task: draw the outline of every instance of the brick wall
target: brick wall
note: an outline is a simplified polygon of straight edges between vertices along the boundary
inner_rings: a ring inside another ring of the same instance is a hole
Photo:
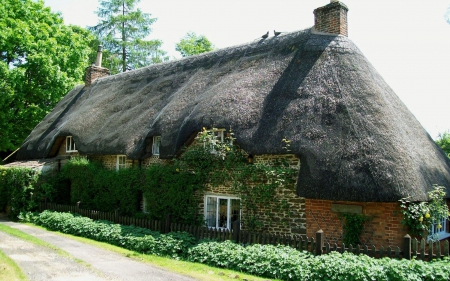
[[[93,65],[86,68],[85,82],[85,86],[89,86],[97,79],[101,77],[108,76],[110,75],[110,73],[109,69]]]
[[[321,32],[344,35],[344,36],[348,36],[347,17],[348,8],[342,3],[338,1],[333,1],[333,2],[325,6],[318,8],[314,10],[315,20],[315,30]]]
[[[148,167],[152,165],[159,164],[167,164],[171,161],[167,159],[160,159],[158,155],[154,155],[147,158],[143,159],[141,165],[143,168]]]
[[[258,216],[263,223],[261,231],[273,234],[306,234],[305,199],[296,195],[296,182],[289,187],[278,189],[275,198],[280,199],[271,204],[258,206]],[[298,171],[300,167],[300,162],[299,158],[292,154],[282,155],[267,155],[255,155],[253,159],[255,165],[262,164],[272,165],[281,160],[287,160],[291,168],[294,168]],[[199,212],[203,217],[205,205],[205,195],[234,196],[239,197],[239,194],[233,194],[233,189],[229,186],[222,185],[220,186],[208,186],[205,191],[196,195],[199,205]],[[289,208],[285,210],[278,210],[283,200],[288,204]],[[246,229],[245,218],[242,222],[243,229]],[[242,210],[242,214],[246,213],[245,205]]]
[[[362,207],[362,213],[373,217],[373,219],[366,223],[361,238],[363,244],[372,244],[378,247],[397,246],[401,247],[402,243],[402,239],[407,233],[401,222],[402,217],[400,211],[399,203],[395,202],[390,203],[372,202],[357,202],[335,201],[324,200],[306,199],[306,233],[308,237],[315,237],[315,232],[321,229],[325,232],[326,242],[342,244],[342,221],[337,212],[332,211],[332,204],[356,206]]]

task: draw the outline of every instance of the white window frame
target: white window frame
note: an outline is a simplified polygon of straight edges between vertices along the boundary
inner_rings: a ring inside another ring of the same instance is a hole
[[[155,155],[159,155],[160,153],[161,140],[161,136],[153,136],[152,149],[152,154]]]
[[[223,143],[224,141],[224,135],[225,129],[213,129],[213,134],[220,143]],[[217,152],[215,148],[213,147],[212,147],[210,152],[212,153],[210,154],[216,154]],[[204,143],[204,146],[206,146],[206,143]]]
[[[231,229],[232,225],[232,220],[231,222],[232,217],[231,208],[231,200],[239,200],[239,204],[241,204],[241,199],[237,197],[232,196],[218,195],[207,195],[205,196],[204,207],[204,216],[206,225],[210,228],[229,229]],[[208,220],[211,220],[208,216],[208,198],[215,198],[216,200],[216,209],[214,213],[214,218],[215,222],[214,225],[208,225]],[[220,216],[219,214],[220,210],[220,206],[219,202],[222,198],[222,200],[227,200],[227,219],[226,224],[221,226],[220,223]],[[239,210],[238,219],[239,221],[241,218],[241,206],[239,206]]]
[[[448,232],[447,225],[447,218],[443,217],[437,222],[433,222],[432,226],[431,224],[430,232],[428,238],[428,240],[431,240],[433,237],[437,235],[439,241],[440,240],[450,237],[450,233]],[[442,227],[438,229],[437,226],[439,223],[441,226]]]
[[[116,160],[116,171],[118,171],[118,170],[126,168],[126,155],[117,155]],[[122,160],[124,161],[121,161]]]
[[[67,136],[66,139],[66,152],[77,152],[75,142],[73,141],[73,137],[71,136]]]

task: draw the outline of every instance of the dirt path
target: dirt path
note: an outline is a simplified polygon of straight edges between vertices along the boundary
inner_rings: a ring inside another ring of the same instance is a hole
[[[51,249],[45,247],[37,246],[33,244],[0,232],[0,249],[7,255],[11,257],[28,276],[32,280],[85,280],[89,281],[104,280],[131,280],[135,281],[144,280],[164,281],[168,280],[187,281],[193,281],[194,279],[166,271],[148,264],[139,262],[118,254],[86,244],[43,230],[22,224],[3,220],[0,219],[0,223],[4,224],[36,237],[65,251],[70,254],[73,258],[61,256]],[[76,262],[74,258],[81,260],[90,265],[89,267]]]

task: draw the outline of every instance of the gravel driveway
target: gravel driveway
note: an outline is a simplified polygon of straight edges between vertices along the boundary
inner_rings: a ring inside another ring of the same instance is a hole
[[[155,281],[164,280],[193,281],[194,279],[167,271],[126,257],[104,249],[99,248],[58,235],[48,231],[21,224],[0,219],[0,223],[10,226],[44,241],[65,251],[71,255],[71,257],[65,257],[60,255],[55,251],[46,247],[38,246],[2,232],[0,232],[0,249],[17,263],[20,268],[27,274],[30,280],[81,280],[85,281],[110,280],[131,280],[135,281],[144,280],[150,280]],[[88,264],[89,266],[74,260],[78,259]]]

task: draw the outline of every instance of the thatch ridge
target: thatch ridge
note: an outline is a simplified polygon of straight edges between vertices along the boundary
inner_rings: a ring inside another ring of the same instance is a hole
[[[310,198],[353,201],[395,201],[402,197],[411,196],[416,200],[424,200],[433,183],[443,185],[450,191],[450,174],[449,161],[427,133],[353,43],[347,37],[312,34],[308,29],[160,64],[96,80],[90,87],[79,86],[72,90],[33,131],[22,146],[18,154],[18,159],[47,158],[56,137],[72,135],[81,154],[109,155],[124,154],[133,159],[142,159],[149,137],[162,135],[161,158],[171,158],[176,154],[191,135],[203,127],[232,128],[241,147],[251,154],[286,154],[281,140],[285,137],[291,141],[291,151],[301,158],[301,169],[298,181],[298,195]]]

